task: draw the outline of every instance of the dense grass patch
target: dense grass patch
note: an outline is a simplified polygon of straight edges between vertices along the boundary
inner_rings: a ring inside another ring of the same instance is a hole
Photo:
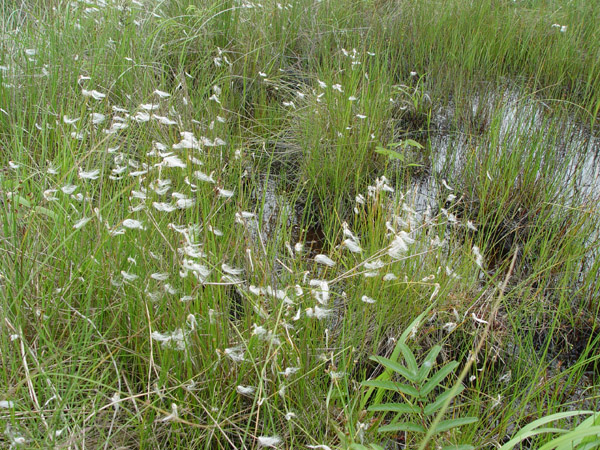
[[[598,253],[597,120],[600,106],[600,36],[595,21],[600,7],[589,1],[398,1],[188,2],[181,0],[38,2],[25,0],[0,2],[0,432],[0,446],[11,448],[347,448],[378,443],[388,448],[499,447],[524,425],[554,412],[598,409]],[[421,378],[409,373],[409,387],[372,393],[362,382],[399,382],[407,372],[385,370],[380,363],[393,355],[410,366],[436,368]],[[415,419],[431,427],[439,410],[445,420],[478,417],[425,440],[426,431],[403,430],[396,424]],[[457,363],[423,398],[414,392],[450,361]],[[426,406],[454,386],[462,392],[444,406]],[[375,411],[382,402],[401,405],[396,417]],[[531,437],[528,448],[540,448],[552,435]],[[571,417],[556,424],[566,429],[579,423]]]

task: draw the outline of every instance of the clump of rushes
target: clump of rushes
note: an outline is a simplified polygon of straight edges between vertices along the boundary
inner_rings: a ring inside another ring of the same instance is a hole
[[[380,363],[397,364],[392,354],[406,328],[420,315],[423,323],[403,340],[405,361],[431,361],[431,373],[402,369],[416,390],[419,426],[426,427],[444,382],[425,394],[422,386],[451,361],[466,362],[475,338],[489,328],[488,338],[466,375],[460,400],[448,405],[444,421],[478,416],[481,420],[435,436],[436,443],[497,448],[516,426],[570,407],[586,412],[597,394],[598,198],[593,155],[598,104],[597,34],[589,19],[599,12],[595,2],[527,4],[520,2],[438,2],[228,1],[192,6],[183,1],[22,2],[9,11],[1,7],[2,49],[0,60],[0,423],[0,447],[147,448],[338,448],[378,441],[376,417],[366,410],[361,382],[380,376]],[[496,315],[494,292],[518,247],[515,266]],[[553,437],[539,433],[530,444],[542,446]]]

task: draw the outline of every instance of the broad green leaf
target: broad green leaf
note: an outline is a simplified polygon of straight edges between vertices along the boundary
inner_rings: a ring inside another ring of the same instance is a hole
[[[414,329],[418,327],[425,316],[433,308],[434,304],[433,302],[428,308],[424,311],[407,327],[398,340],[396,347],[391,357],[392,360],[397,360],[400,352],[399,345],[404,344],[408,338],[408,336],[412,333]]]
[[[424,317],[431,311],[436,304],[436,302],[432,302],[423,312],[416,317],[404,331],[398,339],[398,342],[395,347],[390,358],[392,360],[397,360],[399,356],[400,352],[398,344],[406,342],[408,336],[412,333],[415,328],[419,326]],[[359,406],[360,406],[359,410],[364,410],[368,401],[371,397],[375,388],[371,387],[362,397]],[[392,371],[387,369],[376,379],[381,380],[390,380]],[[380,390],[375,393],[374,404],[381,403],[384,393],[384,392]]]
[[[405,159],[404,155],[396,151],[388,149],[381,147],[377,147],[375,151],[377,153],[382,154],[386,156],[391,159],[397,159],[401,161],[404,161]]]
[[[431,415],[437,412],[452,393],[452,389],[448,389],[437,397],[433,403],[427,405],[424,409],[424,413],[427,415]],[[464,385],[460,385],[455,395],[459,395],[464,389]]]
[[[351,450],[384,450],[384,447],[381,446],[377,444],[369,444],[369,446],[368,447],[364,445],[356,443],[352,443],[348,448]]]
[[[568,431],[563,429],[557,428],[538,428],[535,430],[530,430],[524,433],[523,434],[521,429],[513,438],[502,446],[499,450],[509,450],[513,449],[516,445],[525,440],[531,437],[542,434],[551,433],[564,433]]]
[[[416,359],[413,353],[410,349],[406,344],[402,343],[400,346],[400,350],[402,351],[404,358],[411,373],[416,377],[418,371],[418,367]]]
[[[462,426],[468,424],[473,423],[478,421],[478,417],[464,417],[462,418],[453,419],[445,420],[440,422],[435,429],[435,433],[439,433],[454,428]]]
[[[600,425],[600,412],[595,412],[597,413],[592,413],[592,415],[580,423],[576,428],[576,429],[588,427],[595,425]]]
[[[370,359],[377,362],[387,368],[390,369],[408,379],[408,380],[416,383],[417,381],[416,376],[407,369],[406,367],[399,363],[383,357],[379,356],[371,356]]]
[[[452,361],[444,366],[435,373],[423,386],[420,391],[421,396],[425,397],[434,389],[458,366],[458,362]]]
[[[25,207],[29,208],[31,207],[31,203],[28,199],[18,194],[14,194],[14,193],[8,197],[16,203],[14,204],[18,204]]]
[[[401,145],[405,148],[409,146],[414,147],[419,149],[423,149],[424,147],[423,145],[412,139],[407,139],[402,141]]]
[[[387,412],[404,413],[408,414],[413,413],[418,413],[421,411],[418,407],[402,403],[384,403],[386,404],[373,405],[368,408],[368,411],[379,412]]]
[[[600,439],[597,439],[590,442],[585,441],[577,447],[577,450],[596,450],[600,448]],[[565,447],[560,447],[561,450],[564,449],[570,450],[571,448],[567,446],[563,446]],[[557,450],[560,448],[558,447],[557,446]]]
[[[532,422],[522,428],[516,433],[514,437],[518,437],[522,433],[526,433],[538,427],[554,421],[566,418],[583,415],[594,414],[594,412],[589,410],[581,410],[577,411],[573,411],[552,414],[548,416],[543,417]]]
[[[44,207],[40,206],[36,206],[34,209],[37,213],[42,214],[54,220],[55,220],[59,219],[56,213]]]
[[[581,423],[575,428],[578,430],[588,428],[595,425],[600,425],[600,411],[592,415]],[[583,439],[579,444],[578,450],[582,450],[585,448],[595,448],[593,447],[589,447],[590,444],[594,444],[598,442],[598,438],[594,436],[590,436]],[[559,450],[563,450],[562,448]],[[600,448],[600,446],[597,447]]]
[[[581,429],[583,430],[576,429],[563,435],[556,438],[539,448],[539,450],[551,450],[556,448],[561,445],[568,444],[573,445],[573,443],[580,441],[584,438],[591,436],[600,437],[600,426],[592,426],[592,427]]]
[[[368,380],[362,383],[363,386],[371,387],[401,392],[407,395],[414,397],[418,397],[419,393],[414,387],[404,384],[387,380]]]
[[[423,383],[428,376],[431,370],[435,364],[436,359],[443,347],[436,345],[430,350],[424,360],[419,369],[418,374],[418,383]]]
[[[426,430],[422,425],[409,422],[398,422],[400,423],[395,423],[383,426],[377,429],[379,433],[390,432],[404,431],[415,432],[419,432],[424,433]]]

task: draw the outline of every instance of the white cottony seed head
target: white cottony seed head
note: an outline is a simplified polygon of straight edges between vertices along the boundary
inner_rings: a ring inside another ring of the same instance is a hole
[[[281,438],[277,436],[267,437],[269,436],[262,436],[258,437],[258,443],[260,447],[264,447],[275,448],[281,444],[282,442]]]
[[[321,254],[320,254],[314,257],[315,262],[331,267],[334,267],[336,264],[332,259],[325,255]]]

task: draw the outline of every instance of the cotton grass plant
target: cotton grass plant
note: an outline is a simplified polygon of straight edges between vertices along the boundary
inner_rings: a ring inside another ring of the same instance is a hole
[[[381,369],[369,359],[384,361],[417,315],[424,322],[408,334],[411,350],[419,361],[434,347],[440,363],[454,360],[463,365],[485,326],[491,330],[469,372],[456,386],[463,391],[446,411],[455,418],[479,417],[452,435],[439,433],[429,445],[502,446],[520,425],[567,408],[593,410],[597,396],[597,191],[586,187],[597,112],[597,64],[593,63],[594,32],[586,20],[598,9],[591,3],[577,2],[561,8],[553,2],[413,3],[312,1],[187,3],[179,0],[64,2],[1,2],[0,117],[0,196],[2,228],[0,234],[0,443],[7,448],[337,448],[383,442],[361,382],[378,376]],[[477,93],[490,84],[500,91],[477,133],[469,126]],[[405,170],[376,149],[397,145],[406,162],[416,158],[420,170]],[[494,291],[509,271],[513,275],[496,310]],[[502,91],[508,80],[517,84],[519,110]],[[416,181],[432,180],[425,204]],[[514,113],[516,125],[507,130],[503,118]],[[439,137],[455,143],[442,151]],[[510,259],[518,245],[515,267],[509,270]],[[532,446],[550,439],[541,433]],[[384,439],[406,440],[401,433]]]

